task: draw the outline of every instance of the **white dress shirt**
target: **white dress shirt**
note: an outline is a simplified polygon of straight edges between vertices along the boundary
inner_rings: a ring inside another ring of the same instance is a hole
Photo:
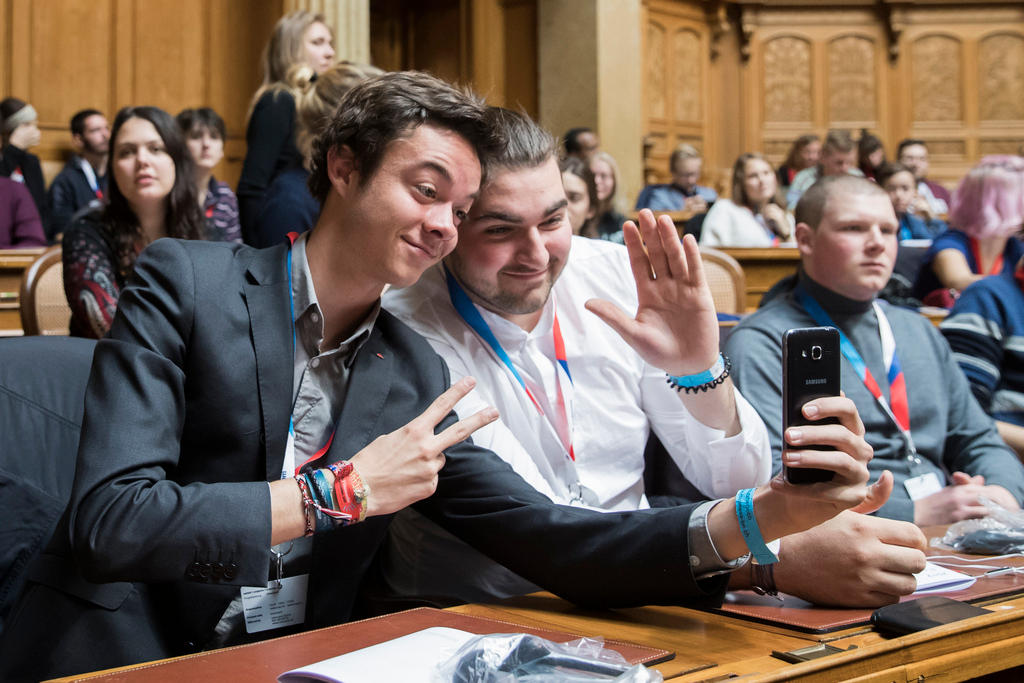
[[[474,442],[495,452],[529,483],[555,502],[604,510],[635,510],[649,507],[643,486],[644,450],[652,428],[687,479],[709,498],[729,497],[742,488],[764,484],[771,476],[771,453],[767,432],[756,411],[737,391],[736,400],[742,431],[728,438],[723,431],[705,426],[688,413],[675,390],[667,386],[665,372],[649,365],[611,328],[583,306],[592,297],[610,300],[632,315],[637,309],[636,289],[624,246],[574,236],[568,262],[555,285],[538,324],[530,333],[482,307],[476,307],[545,411],[541,415],[507,367],[461,318],[451,303],[441,265],[427,271],[415,286],[385,294],[383,306],[424,336],[449,365],[453,381],[470,374],[477,379],[477,388],[455,408],[464,417],[489,404],[498,409],[502,419],[473,433]],[[425,595],[451,594],[440,586],[428,585],[441,566],[462,566],[425,526],[426,520],[407,521],[416,514],[402,513],[392,526],[394,566],[388,580],[397,592]],[[556,367],[552,329],[556,309],[573,383],[570,387]],[[559,393],[563,388],[575,461],[569,458],[558,413]],[[412,571],[420,576],[411,582],[394,574]],[[475,580],[468,571],[458,578],[459,583]],[[524,591],[506,592],[491,586],[491,596]],[[469,593],[469,600],[483,596]]]

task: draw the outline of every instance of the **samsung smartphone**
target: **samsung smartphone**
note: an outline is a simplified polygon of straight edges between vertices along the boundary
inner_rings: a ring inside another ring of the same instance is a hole
[[[832,327],[794,328],[785,332],[783,338],[783,431],[793,426],[839,423],[835,417],[812,421],[804,417],[801,410],[806,403],[817,398],[840,395],[840,383],[841,361],[838,330]],[[794,484],[806,484],[832,480],[833,471],[813,468],[788,468],[783,466],[783,474],[787,481]],[[806,447],[817,450],[834,450],[832,446]]]

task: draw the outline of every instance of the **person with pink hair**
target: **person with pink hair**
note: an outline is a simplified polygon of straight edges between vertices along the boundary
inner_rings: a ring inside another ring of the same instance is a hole
[[[986,157],[962,179],[952,198],[949,222],[952,228],[936,238],[924,259],[915,286],[915,296],[930,304],[951,306],[959,292],[983,276],[1011,272],[1024,254],[1024,245],[1018,235],[1024,225],[1024,157],[1012,155],[992,155]]]

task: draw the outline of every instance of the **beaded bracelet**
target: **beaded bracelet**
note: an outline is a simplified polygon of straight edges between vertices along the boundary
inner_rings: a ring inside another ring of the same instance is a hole
[[[666,373],[667,378],[666,382],[678,391],[682,390],[688,393],[706,392],[723,383],[731,375],[731,359],[719,352],[719,357],[711,368],[703,372],[692,375],[680,376],[673,376]]]
[[[304,478],[300,476],[295,479],[302,495],[304,511],[304,519],[305,525],[304,536],[309,536],[313,535],[315,531],[314,518],[315,513],[314,506],[315,505],[309,491],[308,486]]]

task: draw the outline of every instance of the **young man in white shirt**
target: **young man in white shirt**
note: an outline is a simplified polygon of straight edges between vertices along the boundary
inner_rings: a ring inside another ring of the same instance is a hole
[[[509,141],[505,158],[497,160],[459,233],[459,244],[444,263],[428,270],[415,286],[387,294],[383,305],[424,336],[449,365],[453,378],[470,375],[477,379],[477,391],[458,406],[459,412],[474,411],[478,400],[497,407],[503,420],[474,434],[474,441],[496,452],[528,482],[555,502],[603,510],[632,510],[650,507],[644,491],[644,447],[653,429],[676,464],[705,497],[722,498],[767,480],[765,427],[728,379],[728,363],[719,355],[717,319],[694,239],[685,240],[686,269],[653,280],[638,241],[627,248],[572,236],[552,138],[523,115],[500,111],[499,129]],[[785,540],[779,574],[781,588],[825,603],[882,604],[914,590],[913,572],[923,568],[923,536],[911,525],[883,522],[852,513],[838,517],[832,526]],[[383,561],[388,594],[448,600],[483,600],[525,593],[537,588],[472,550],[414,512],[396,519]],[[704,390],[686,391],[673,388],[665,376],[696,375],[707,369]],[[649,249],[656,230],[666,231],[677,246],[671,221],[656,226],[652,213],[644,212],[640,226]],[[839,428],[840,450],[854,450],[863,443],[853,429]],[[870,559],[853,563],[841,549],[871,548]],[[736,571],[734,585],[748,585],[751,570]],[[822,582],[820,568],[835,578]]]

